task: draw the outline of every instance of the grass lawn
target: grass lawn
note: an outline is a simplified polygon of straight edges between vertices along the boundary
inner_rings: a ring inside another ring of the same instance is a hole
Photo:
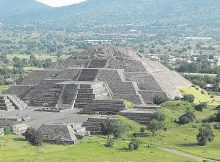
[[[138,151],[132,151],[134,152],[122,149],[128,145],[128,141],[124,141],[122,140],[116,141],[113,148],[106,148],[104,145],[106,141],[106,138],[97,136],[93,137],[88,137],[81,140],[75,145],[68,146],[47,144],[43,144],[43,146],[37,147],[30,145],[28,142],[24,141],[24,138],[19,136],[7,136],[3,137],[0,137],[0,161],[5,161],[3,162],[12,161],[21,162],[26,161],[39,162],[37,161],[48,162],[73,162],[117,162],[121,161],[128,162],[161,162],[161,160],[164,162],[169,162],[173,161],[182,162],[191,162],[195,161],[184,157],[163,151],[155,147],[148,148],[144,143]]]
[[[198,87],[194,88],[196,87],[181,87],[180,89],[183,95],[187,94],[191,94],[194,95],[195,99],[194,103],[198,104],[198,103],[202,102],[206,102],[210,105],[220,105],[220,96],[217,96],[210,94],[204,90]],[[211,97],[212,95],[213,97],[213,98]],[[202,93],[203,92],[205,93]]]
[[[207,146],[198,146],[196,140],[196,135],[198,134],[198,130],[202,127],[202,125],[201,121],[217,112],[215,108],[215,106],[209,105],[208,108],[203,110],[203,112],[196,111],[193,108],[193,104],[187,102],[181,101],[169,101],[161,105],[162,107],[160,111],[162,111],[166,116],[166,120],[165,122],[168,129],[167,131],[163,131],[159,132],[157,137],[155,139],[151,137],[151,143],[154,143],[158,145],[162,145],[167,147],[174,148],[181,151],[193,154],[211,159],[219,160],[220,162],[220,156],[219,152],[220,148],[220,130],[214,130],[215,138],[213,142],[209,142]],[[178,124],[174,122],[177,121],[179,116],[183,115],[187,110],[193,111],[194,111],[194,112],[196,116],[196,121],[192,123],[184,125],[178,125]],[[149,138],[144,139],[149,141]]]
[[[165,124],[168,130],[164,131],[158,131],[155,137],[152,136],[151,132],[146,131],[146,137],[139,137],[141,144],[140,148],[136,151],[131,151],[127,150],[128,144],[134,133],[138,133],[143,126],[137,123],[120,116],[116,116],[120,121],[124,123],[124,127],[127,128],[125,133],[123,133],[120,139],[115,142],[113,148],[107,148],[104,146],[107,140],[107,138],[103,136],[91,136],[78,141],[77,145],[56,145],[44,143],[41,147],[36,147],[31,145],[21,136],[16,136],[12,135],[0,137],[0,161],[14,161],[18,162],[29,161],[36,162],[40,161],[45,162],[73,162],[71,161],[78,162],[193,162],[198,160],[187,158],[174,153],[171,153],[158,148],[162,146],[173,149],[179,150],[186,153],[195,155],[206,158],[220,161],[220,156],[219,152],[220,148],[220,130],[214,130],[215,137],[214,141],[209,143],[205,146],[197,146],[196,136],[200,127],[202,127],[201,121],[216,112],[215,107],[210,98],[205,98],[209,96],[205,91],[205,94],[201,94],[201,89],[197,90],[194,88],[183,88],[181,92],[194,94],[196,98],[195,103],[202,102],[207,99],[209,104],[208,108],[200,112],[194,110],[193,104],[183,101],[169,101],[161,105],[160,111],[164,113],[166,117]],[[177,118],[189,110],[194,112],[196,115],[196,121],[192,123],[184,125],[178,125],[175,121],[179,119]],[[217,96],[213,97],[217,100]],[[219,102],[215,101],[215,105]]]

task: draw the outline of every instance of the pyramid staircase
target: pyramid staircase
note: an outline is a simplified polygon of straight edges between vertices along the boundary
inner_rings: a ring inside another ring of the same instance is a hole
[[[95,99],[95,93],[94,95],[93,90],[90,84],[82,84],[78,85],[76,98],[74,104],[74,108],[84,108],[88,103],[89,102],[90,102]]]
[[[21,100],[15,95],[1,95],[0,98],[0,110],[7,111],[12,111],[16,109],[17,109],[21,110],[26,108],[27,106],[27,104]]]

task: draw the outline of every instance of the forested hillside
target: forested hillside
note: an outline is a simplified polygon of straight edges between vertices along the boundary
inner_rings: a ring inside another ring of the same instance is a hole
[[[215,0],[168,0],[110,0],[89,0],[85,2],[78,4],[66,7],[56,8],[51,8],[32,0],[0,0],[0,21],[12,23],[37,23],[50,22],[60,24],[61,20],[63,24],[69,24],[85,22],[92,23],[121,23],[119,24],[134,22],[138,22],[142,21],[157,25],[183,25],[187,24],[200,25],[216,25],[220,23],[219,17],[220,9],[220,3]]]

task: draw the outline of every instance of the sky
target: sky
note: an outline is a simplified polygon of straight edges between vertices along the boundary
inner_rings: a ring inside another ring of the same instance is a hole
[[[52,7],[59,7],[66,6],[79,3],[86,1],[87,0],[35,0],[37,1]]]

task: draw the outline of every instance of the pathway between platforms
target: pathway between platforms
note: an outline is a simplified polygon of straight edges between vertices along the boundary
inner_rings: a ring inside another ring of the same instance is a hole
[[[183,152],[184,151],[181,151],[174,149],[169,148],[162,146],[160,147],[159,148],[159,149],[169,152],[175,154],[188,158],[194,159],[199,161],[202,162],[205,160],[212,162],[217,162],[217,160],[213,160],[205,158],[192,154]]]

